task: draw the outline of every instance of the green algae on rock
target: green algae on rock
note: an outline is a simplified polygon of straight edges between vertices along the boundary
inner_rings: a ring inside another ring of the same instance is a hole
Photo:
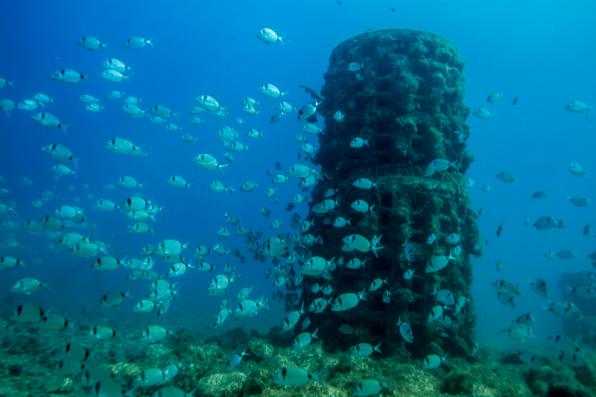
[[[325,177],[313,190],[312,218],[317,220],[309,232],[324,239],[324,244],[313,246],[308,254],[329,259],[343,257],[346,262],[355,256],[341,250],[343,238],[350,233],[357,233],[366,237],[381,236],[383,248],[376,259],[369,251],[365,271],[338,266],[333,272],[335,294],[364,291],[373,279],[386,280],[392,296],[390,303],[383,302],[379,291],[369,293],[353,310],[310,315],[314,327],[329,349],[345,349],[364,338],[383,343],[383,351],[387,354],[404,347],[417,357],[429,354],[471,355],[473,348],[473,330],[475,319],[471,297],[471,255],[480,255],[480,249],[476,213],[472,211],[464,175],[472,160],[465,147],[470,133],[465,121],[469,113],[464,103],[463,64],[454,45],[438,35],[416,30],[380,30],[365,33],[343,42],[333,50],[321,95],[325,97],[318,110],[326,119],[325,132],[320,135],[320,148],[315,159]],[[330,187],[340,192],[335,215],[351,219],[350,225],[340,229],[331,227],[333,218],[313,212],[313,206],[324,199],[324,194]],[[441,321],[429,322],[426,318],[437,303],[433,290],[449,289],[461,305],[457,314],[452,310],[444,312]],[[452,246],[444,242],[452,232],[461,237],[460,252],[441,272],[425,273],[425,266],[433,256],[450,255]],[[400,318],[412,325],[414,342],[405,345],[396,326]],[[434,159],[449,160],[447,169],[425,176],[425,171]],[[306,306],[316,298],[310,289],[317,280],[305,276],[303,291]],[[358,177],[374,180],[375,187],[365,190],[353,188],[352,184]],[[356,214],[349,206],[356,200],[364,200],[374,210]],[[358,337],[340,333],[336,330],[344,322],[360,330]],[[403,245],[407,242],[411,244],[415,259],[406,262]],[[408,269],[414,270],[414,278],[405,281],[403,274]],[[438,238],[433,245],[425,242],[432,233]],[[356,145],[350,144],[355,137],[361,138]],[[339,110],[344,118],[334,117]]]

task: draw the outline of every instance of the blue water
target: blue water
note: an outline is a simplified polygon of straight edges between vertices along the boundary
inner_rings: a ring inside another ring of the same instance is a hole
[[[137,256],[141,246],[168,238],[213,247],[226,210],[239,217],[243,225],[269,236],[276,233],[268,226],[273,216],[284,221],[281,231],[289,233],[290,213],[283,208],[298,190],[294,184],[280,185],[280,205],[264,196],[271,179],[266,173],[277,160],[286,168],[297,161],[298,144],[293,140],[298,128],[293,114],[273,126],[268,121],[278,101],[260,96],[256,88],[270,81],[289,93],[284,99],[298,107],[310,100],[298,84],[320,88],[332,49],[343,40],[372,28],[414,28],[436,32],[455,42],[465,63],[468,106],[473,110],[483,105],[495,113],[491,120],[468,119],[472,129],[469,150],[476,158],[468,174],[477,182],[472,190],[473,208],[486,210],[479,220],[482,240],[489,240],[483,257],[474,259],[474,285],[480,342],[500,343],[507,340],[497,334],[514,316],[530,309],[537,318],[536,335],[541,338],[557,330],[559,320],[541,309],[541,301],[530,293],[526,283],[540,276],[547,280],[556,299],[560,273],[592,269],[586,257],[595,247],[594,236],[582,237],[581,229],[587,222],[596,227],[595,208],[575,208],[566,200],[568,195],[594,196],[596,124],[563,109],[574,98],[596,105],[596,5],[590,1],[558,2],[505,0],[497,2],[459,1],[320,1],[111,1],[4,2],[0,16],[0,75],[15,82],[15,87],[0,89],[0,97],[18,101],[41,91],[56,99],[47,109],[69,126],[66,134],[38,126],[29,113],[17,109],[8,117],[0,116],[0,172],[12,192],[0,200],[16,202],[16,222],[44,216],[62,203],[83,206],[95,238],[110,243],[110,253],[118,257]],[[102,293],[114,290],[129,291],[137,299],[147,292],[144,282],[127,283],[125,270],[101,274],[88,269],[91,259],[74,257],[47,248],[52,239],[19,231],[0,231],[2,238],[15,237],[21,247],[0,253],[19,255],[27,264],[26,268],[0,272],[0,294],[8,312],[18,302],[33,301],[77,316],[80,309],[96,310]],[[154,226],[156,235],[132,236],[127,233],[128,220],[121,212],[103,213],[92,210],[96,198],[109,198],[119,203],[132,193],[120,187],[108,192],[104,187],[124,175],[132,175],[145,185],[140,192],[165,207]],[[172,311],[213,321],[221,299],[207,296],[206,290],[212,274],[192,273],[179,280],[180,296],[174,300]],[[142,98],[141,107],[165,104],[181,114],[176,121],[184,130],[174,134],[144,119],[129,119],[121,110],[121,101],[107,98],[108,91],[117,89]],[[195,154],[210,152],[222,161],[225,152],[216,135],[223,125],[234,125],[250,150],[235,155],[235,163],[223,171],[204,171],[190,163]],[[76,176],[54,180],[48,168],[55,163],[39,149],[50,143],[65,143],[80,160]],[[237,266],[241,277],[232,288],[234,294],[242,286],[254,286],[254,296],[269,295],[274,288],[265,275],[270,265],[249,260]],[[224,121],[205,113],[205,123],[194,127],[188,121],[193,98],[204,93],[215,96],[231,113]],[[490,283],[500,277],[521,284],[524,294],[517,309],[501,306]],[[100,80],[101,61],[108,57],[122,58],[132,67],[133,76],[122,84]],[[116,135],[130,139],[150,154],[145,158],[120,157],[106,150],[103,143]],[[16,296],[8,291],[16,279],[32,275],[49,283],[50,288],[31,297]],[[545,214],[566,220],[566,229],[540,233],[523,223],[526,216],[533,220]],[[238,187],[249,179],[261,184],[253,193],[216,194],[208,188],[214,178]],[[90,78],[73,87],[48,79],[51,73],[64,67],[78,69]],[[264,45],[254,34],[267,25],[285,37],[286,45]],[[74,45],[82,35],[96,35],[109,47],[91,53]],[[151,38],[156,46],[137,50],[121,49],[123,41],[132,34]],[[86,112],[77,97],[85,93],[99,97],[106,109],[98,114]],[[260,100],[262,113],[254,117],[240,113],[240,100],[249,95]],[[545,260],[544,250],[573,249],[579,256],[571,261]],[[192,185],[190,190],[176,190],[165,183],[170,175],[183,175]],[[57,195],[45,208],[34,208],[29,204],[48,188]],[[573,177],[566,169],[570,162],[579,162],[591,175],[585,178]],[[263,323],[281,323],[279,305],[274,304],[272,311],[264,314]],[[484,102],[488,93],[503,90],[505,99],[491,106]],[[494,178],[498,171],[512,172],[517,181],[506,185]],[[250,126],[264,130],[264,137],[256,141],[244,137]],[[529,196],[534,190],[546,190],[548,198],[539,202]],[[183,132],[199,137],[195,145],[179,141]],[[245,249],[240,238],[231,237],[226,246]],[[274,210],[268,220],[258,213],[263,206]],[[17,183],[24,175],[34,181],[31,188]],[[114,313],[130,313],[131,299]],[[502,220],[506,229],[498,240],[495,230]],[[212,256],[211,260],[220,270],[226,260]],[[493,264],[502,259],[505,268],[499,274]],[[232,324],[249,326],[248,321],[231,319]],[[247,124],[235,126],[234,118],[244,118]],[[487,193],[480,190],[487,182],[493,189]],[[510,103],[515,95],[520,99],[516,107]]]

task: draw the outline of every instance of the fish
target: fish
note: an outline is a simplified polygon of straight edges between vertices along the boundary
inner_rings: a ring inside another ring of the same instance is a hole
[[[119,292],[112,292],[104,293],[102,296],[100,300],[101,305],[105,307],[113,307],[118,306],[122,304],[124,300],[124,298],[130,296],[128,293],[117,291]]]
[[[574,303],[566,301],[560,301],[558,302],[549,302],[543,306],[544,309],[556,315],[561,316],[561,315],[568,316],[575,316],[583,319],[583,315],[579,309]]]
[[[380,382],[375,379],[367,378],[369,379],[362,379],[358,381],[356,385],[352,394],[353,397],[366,397],[379,395],[382,389]]]
[[[124,41],[123,46],[124,48],[129,49],[138,49],[148,47],[153,47],[154,45],[153,41],[150,39],[145,38],[140,36],[130,36]]]
[[[548,285],[544,279],[539,277],[530,283],[530,289],[539,296],[546,299],[548,298]]]
[[[278,87],[273,84],[269,83],[268,83],[259,87],[259,92],[264,95],[273,98],[278,98],[287,95],[287,92],[285,92],[281,91]]]
[[[442,290],[435,291],[434,294],[438,302],[442,304],[447,306],[451,306],[455,304],[455,297],[451,291],[446,289],[440,289]]]
[[[359,213],[366,213],[371,212],[369,213],[374,214],[374,210],[375,204],[369,206],[369,205],[365,200],[360,199],[353,201],[350,205],[350,207],[355,211]]]
[[[91,328],[89,334],[93,337],[98,340],[106,341],[114,339],[116,336],[116,331],[112,327],[105,325],[96,325]]]
[[[202,153],[204,154],[199,154],[193,158],[193,164],[200,168],[208,170],[222,169],[228,166],[227,164],[220,164],[214,156],[208,153]]]
[[[357,357],[368,357],[375,353],[382,353],[381,348],[381,342],[374,346],[368,343],[360,343],[350,348],[350,355]]]
[[[336,122],[340,123],[344,122],[345,116],[345,114],[339,110],[335,112],[332,117]]]
[[[546,193],[543,191],[536,191],[532,193],[531,196],[536,199],[541,199],[546,198]]]
[[[306,369],[301,368],[297,367],[282,367],[276,370],[273,376],[273,383],[279,386],[297,387],[305,385],[313,380],[318,380],[318,375],[309,373]]]
[[[298,121],[316,122],[316,115],[320,102],[316,98],[314,103],[309,103],[303,106],[298,110],[297,117]]]
[[[16,307],[12,318],[17,322],[23,324],[36,324],[40,323],[43,319],[45,315],[44,309],[39,306],[35,304],[29,303],[20,304]]]
[[[565,227],[565,225],[563,221],[558,219],[555,219],[550,216],[543,216],[539,218],[533,223],[533,226],[538,230],[547,230],[555,228],[561,229]]]
[[[447,171],[450,167],[454,167],[455,165],[453,163],[446,159],[433,159],[427,166],[424,175],[425,177],[429,177],[433,176],[436,172],[442,172]]]
[[[129,140],[124,138],[119,137],[115,137],[106,142],[105,147],[114,153],[123,155],[138,156],[144,156],[146,155],[140,147]]]
[[[69,84],[78,84],[87,78],[87,76],[80,72],[76,70],[72,69],[61,69],[54,72],[50,77],[54,80]]]
[[[100,73],[99,77],[107,81],[118,83],[120,83],[127,80],[130,76],[126,75],[123,73],[117,70],[113,69],[105,69]]]
[[[431,257],[431,258],[427,263],[425,267],[425,273],[434,273],[439,271],[445,268],[449,263],[451,261],[455,260],[454,256],[448,255],[449,256],[443,255],[436,255]]]
[[[504,221],[500,222],[496,230],[496,237],[499,238],[503,234],[504,228],[503,222]]]
[[[106,58],[102,63],[102,67],[105,69],[111,69],[117,71],[121,73],[125,73],[131,70],[131,67],[121,60],[117,58]],[[110,96],[116,98],[122,97],[122,93],[118,93]]]
[[[17,107],[22,110],[26,111],[30,111],[34,110],[38,108],[39,104],[36,100],[26,98],[28,99],[24,99],[17,104]]]
[[[26,295],[29,295],[42,289],[47,288],[47,284],[35,278],[26,277],[18,280],[14,283],[10,290],[12,292],[18,293]],[[4,268],[4,266],[0,265],[0,268]]]
[[[484,120],[489,119],[493,117],[493,115],[488,109],[484,108],[481,107],[481,108],[476,109],[472,114],[476,117]]]
[[[169,336],[173,334],[170,331],[163,327],[159,325],[149,325],[144,329],[142,334],[142,338],[145,342],[152,343],[158,343],[164,340]]]
[[[578,100],[572,100],[565,106],[565,110],[566,110],[573,113],[586,113],[592,110],[592,106],[582,101]]]
[[[422,369],[425,370],[429,370],[434,369],[439,367],[445,362],[445,358],[435,354],[430,354],[426,356],[425,356],[422,363]]]
[[[365,190],[369,190],[377,187],[376,183],[375,183],[371,180],[367,178],[362,177],[357,179],[352,182],[352,186],[353,186],[359,189]]]
[[[568,198],[571,204],[577,207],[587,207],[591,206],[591,202],[589,198],[581,196],[569,196]]]
[[[490,103],[494,103],[500,101],[503,97],[503,92],[501,91],[497,91],[499,92],[494,92],[488,95],[486,99],[486,102]]]
[[[42,126],[49,129],[59,129],[66,132],[68,126],[64,125],[56,116],[51,113],[47,112],[39,112],[31,117],[36,121]]]
[[[232,369],[238,366],[241,362],[244,357],[249,355],[246,351],[246,349],[239,353],[235,353],[228,359],[227,363],[227,367],[228,369]]]
[[[408,263],[410,263],[414,262],[416,258],[414,245],[407,239],[406,239],[403,244],[403,249],[404,257]]]
[[[413,331],[409,323],[401,320],[401,317],[399,317],[397,324],[401,337],[403,338],[406,343],[413,343],[414,339]]]
[[[501,334],[505,334],[511,338],[522,343],[526,341],[527,338],[534,337],[534,334],[531,326],[529,326],[526,324],[519,324],[513,323],[510,327],[503,329],[498,332]]]
[[[166,383],[167,379],[163,369],[157,368],[148,368],[141,371],[139,375],[134,379],[134,385],[145,387],[158,386]]]
[[[70,327],[71,325],[69,321],[61,315],[55,312],[50,311],[43,317],[41,322],[41,326],[44,330],[59,331],[63,331]]]
[[[368,291],[371,292],[377,291],[378,290],[384,285],[388,284],[388,280],[387,279],[375,278],[370,283],[368,287]]]
[[[312,333],[308,332],[303,332],[297,335],[294,340],[292,344],[293,348],[302,348],[306,347],[311,344],[313,340],[318,338],[318,329],[314,329],[316,330]]]
[[[20,259],[12,256],[4,255],[6,256],[0,256],[0,269],[5,268],[3,269],[10,268],[22,267],[24,266],[24,262]]]
[[[496,174],[496,178],[502,182],[507,184],[512,183],[516,180],[514,176],[507,172],[503,171],[500,172]]]
[[[428,245],[432,245],[437,239],[437,237],[435,233],[431,233],[427,238],[426,240],[426,244]]]
[[[95,51],[99,49],[102,49],[107,47],[107,45],[101,41],[101,40],[94,36],[83,36],[77,41],[76,45],[80,47],[85,49],[89,51]]]
[[[461,235],[458,233],[449,233],[445,238],[445,242],[450,245],[456,245],[460,243],[461,241]]]
[[[365,146],[369,146],[369,140],[365,139],[361,137],[353,137],[349,144],[350,148],[357,149],[363,148]]]
[[[266,27],[264,27],[257,32],[256,35],[257,38],[267,44],[278,44],[276,43],[284,44],[284,40],[283,36],[279,35],[276,31],[270,28]]]
[[[141,301],[137,302],[133,308],[133,312],[144,313],[148,313],[153,312],[156,307],[156,306],[155,302],[149,299],[142,299]]]
[[[572,259],[576,258],[577,255],[572,250],[566,249],[564,249],[557,252],[556,255],[559,259],[565,260]]]
[[[567,169],[572,175],[579,176],[587,176],[588,172],[579,164],[575,162],[573,162],[568,165]]]
[[[289,331],[293,329],[296,325],[298,322],[300,318],[304,313],[304,301],[301,306],[300,310],[298,310],[292,311],[286,314],[282,328],[282,331]]]
[[[14,87],[14,81],[10,80],[8,80],[5,78],[1,76],[0,77],[0,89],[2,89],[6,87]]]
[[[186,188],[190,188],[191,184],[186,181],[183,177],[179,176],[170,176],[167,181],[171,186],[182,189]]]

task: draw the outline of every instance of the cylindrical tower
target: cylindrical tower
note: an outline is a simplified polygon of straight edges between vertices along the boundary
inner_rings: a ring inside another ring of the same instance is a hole
[[[326,312],[309,315],[326,347],[343,349],[362,341],[381,342],[388,353],[403,345],[416,356],[432,353],[462,355],[471,352],[474,317],[471,301],[471,269],[470,254],[480,254],[475,212],[471,210],[465,173],[473,159],[466,151],[469,129],[465,122],[469,112],[464,103],[463,64],[454,45],[438,35],[421,31],[392,29],[367,32],[341,43],[332,53],[318,110],[326,125],[315,162],[321,166],[322,179],[314,189],[310,212],[315,225],[307,232],[322,238],[323,243],[312,247],[307,256],[324,258],[327,262],[327,279],[305,275],[303,287],[305,307],[321,296],[312,292],[313,283],[333,285],[334,293]],[[341,293],[355,293],[359,297],[356,307],[344,311],[340,305],[350,306],[354,296]],[[413,341],[407,343],[407,330],[407,325],[411,326]]]

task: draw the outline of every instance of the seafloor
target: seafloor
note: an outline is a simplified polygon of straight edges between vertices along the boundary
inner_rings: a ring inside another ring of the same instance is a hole
[[[199,339],[190,332],[178,331],[164,342],[150,345],[140,339],[136,334],[122,335],[110,342],[94,343],[87,337],[71,337],[70,341],[88,346],[92,356],[83,364],[88,368],[103,368],[112,375],[114,381],[131,389],[135,379],[144,368],[163,368],[174,363],[181,363],[182,367],[172,384],[195,396],[224,397],[249,396],[352,396],[356,383],[363,378],[376,378],[383,386],[380,396],[403,396],[420,397],[443,396],[505,397],[520,396],[596,396],[596,359],[590,354],[583,365],[571,367],[560,364],[554,355],[541,357],[536,365],[526,365],[509,351],[481,347],[473,359],[448,358],[441,368],[427,371],[421,369],[421,361],[412,359],[406,355],[389,357],[355,357],[346,352],[330,353],[323,351],[320,342],[299,350],[290,348],[292,335],[272,331],[265,333],[235,329],[225,334]],[[91,387],[78,377],[61,374],[58,368],[65,335],[49,334],[38,329],[19,326],[8,326],[4,322],[0,339],[0,396],[95,396]],[[306,368],[321,379],[300,387],[286,388],[275,385],[272,380],[274,372],[285,366]],[[250,354],[234,369],[227,369],[227,362],[231,355],[246,349]],[[129,395],[140,396],[153,396],[158,387],[136,389]]]

